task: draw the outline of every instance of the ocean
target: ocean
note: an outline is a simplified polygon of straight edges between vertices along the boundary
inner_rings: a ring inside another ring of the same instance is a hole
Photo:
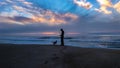
[[[118,35],[89,35],[85,36],[68,36],[64,38],[65,44],[67,46],[83,47],[86,48],[120,48],[120,36]],[[0,43],[3,44],[42,44],[40,45],[44,44],[42,45],[47,44],[45,45],[49,44],[53,44],[53,42],[57,40],[57,45],[60,45],[60,37],[58,36],[0,36]]]

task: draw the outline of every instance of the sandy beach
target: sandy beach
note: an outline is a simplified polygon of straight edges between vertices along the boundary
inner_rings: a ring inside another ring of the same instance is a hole
[[[0,44],[0,68],[120,68],[120,50],[108,49],[89,48],[72,47],[70,46],[61,46],[55,45],[57,46],[49,45],[22,45],[4,44]]]

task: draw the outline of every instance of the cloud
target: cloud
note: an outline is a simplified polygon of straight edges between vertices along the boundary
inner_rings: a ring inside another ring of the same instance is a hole
[[[3,13],[6,15],[2,15],[0,18],[4,20],[0,20],[0,22],[5,22],[19,24],[26,25],[24,24],[38,23],[46,24],[50,25],[54,25],[65,24],[69,22],[73,21],[79,17],[75,15],[70,13],[62,14],[57,14],[50,11],[45,11],[45,13],[41,14],[37,14],[36,16],[36,14],[29,17],[21,16],[19,16],[19,15],[15,13],[11,15],[8,13]]]
[[[117,11],[118,12],[120,13],[120,1],[114,5],[114,7]]]
[[[13,21],[20,22],[25,24],[26,22],[26,24],[32,21],[32,19],[30,18],[19,16],[16,16],[12,17],[7,17],[8,19]]]
[[[0,2],[0,6],[8,4],[5,2]]]
[[[88,9],[92,8],[92,4],[90,2],[86,2],[86,0],[82,0],[78,1],[79,0],[74,0],[74,3],[81,7],[83,7],[87,9]]]
[[[69,22],[71,22],[77,19],[78,17],[77,15],[69,13],[70,12],[61,14],[60,13],[56,13],[50,10],[45,10],[41,8],[34,5],[33,4],[32,2],[29,2],[25,0],[15,0],[17,1],[11,0],[7,0],[4,2],[9,2],[7,3],[11,5],[9,6],[11,11],[4,11],[0,13],[0,16],[4,17],[12,21],[13,22],[9,22],[11,23],[15,22],[19,24],[21,23],[25,25],[25,24],[38,23],[46,24],[50,25],[54,25],[65,24]],[[19,1],[20,3],[22,5],[19,5]],[[7,6],[6,9],[8,8]]]
[[[0,35],[3,34],[7,34],[8,35],[13,34],[14,36],[17,32],[18,34],[25,33],[37,33],[46,32],[50,32],[59,31],[59,27],[58,29],[59,26],[50,26],[43,24],[38,23],[25,25],[13,24],[2,22],[0,22]]]
[[[100,12],[102,12],[106,14],[111,14],[113,12],[107,9],[108,8],[113,6],[110,0],[96,0],[99,2],[100,6],[101,7],[97,10]]]
[[[0,16],[0,24],[1,22],[4,23],[14,24],[25,25],[23,23],[13,20],[8,17]]]
[[[17,1],[21,2],[26,5],[32,5],[32,3],[24,0],[19,0]]]
[[[33,16],[32,19],[36,22],[46,23],[50,25],[54,25],[65,24],[67,23],[68,25],[68,22],[75,20],[79,17],[75,15],[70,13],[62,14],[57,14],[50,11],[46,11],[45,13],[40,16],[40,15]]]
[[[24,12],[26,9],[20,6],[17,6],[15,5],[11,7],[14,7],[12,8],[19,11]]]
[[[96,11],[99,12],[106,14],[112,14],[114,10],[115,11],[116,11],[120,13],[120,7],[119,9],[120,3],[120,1],[115,4],[112,3],[111,0],[97,0],[98,4],[100,7],[98,8],[96,8],[96,5],[92,4],[89,2],[85,0],[73,0],[75,4],[77,4],[79,6],[90,10],[91,9]]]
[[[11,3],[15,3],[11,0],[6,0],[6,2]]]
[[[9,35],[11,33],[15,34],[16,33],[38,33],[43,32],[41,33],[45,34],[45,32],[51,32],[59,31],[60,28],[62,28],[66,31],[64,32],[78,32],[83,33],[95,31],[101,31],[119,30],[120,28],[119,29],[120,23],[119,25],[120,19],[119,21],[120,16],[118,12],[120,11],[119,7],[120,3],[119,2],[112,4],[113,3],[109,0],[100,0],[96,1],[99,3],[93,2],[88,2],[88,0],[83,0],[65,1],[68,3],[64,3],[64,5],[62,8],[59,4],[63,5],[62,4],[62,1],[64,1],[64,0],[60,0],[61,3],[58,2],[60,1],[55,0],[55,3],[59,6],[49,6],[54,3],[48,3],[48,1],[51,2],[51,0],[43,0],[47,2],[45,3],[41,0],[35,0],[33,1],[37,1],[39,3],[33,2],[31,2],[34,0],[1,0],[4,1],[1,3],[0,1],[0,5],[4,6],[1,8],[0,6],[0,33],[5,33]],[[76,7],[77,6],[82,7],[89,10],[84,10],[80,8]],[[99,12],[95,12],[90,9],[93,9]],[[42,2],[40,4],[38,1]],[[71,1],[71,4],[67,4],[70,3]],[[117,12],[113,12],[116,11],[117,9]],[[66,11],[63,10],[65,9]],[[47,4],[47,8],[46,6]],[[57,11],[56,9],[57,7]],[[60,9],[60,13],[59,11]],[[51,34],[53,33],[49,33]],[[72,3],[73,2],[75,3]],[[44,5],[41,5],[42,4]],[[99,13],[100,12],[102,13]]]
[[[120,7],[119,9],[120,5],[120,1],[115,4],[112,3],[111,0],[97,0],[100,5],[100,8],[98,10],[97,8],[94,10],[101,12],[102,12],[106,14],[112,14],[114,10],[115,10],[120,13]],[[108,8],[115,9],[113,10],[108,10]]]
[[[108,8],[105,6],[101,6],[100,9],[93,9],[99,12],[101,12],[105,14],[111,14],[113,12],[106,9]]]
[[[101,6],[112,7],[112,5],[111,0],[97,0],[100,4]]]

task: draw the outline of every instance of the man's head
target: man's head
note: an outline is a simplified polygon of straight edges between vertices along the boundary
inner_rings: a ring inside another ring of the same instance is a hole
[[[62,31],[63,31],[63,29],[59,29]]]

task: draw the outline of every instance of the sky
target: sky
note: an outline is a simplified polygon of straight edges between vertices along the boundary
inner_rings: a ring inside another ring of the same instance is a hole
[[[120,33],[120,0],[0,0],[0,35],[35,35],[46,34],[50,35],[54,34],[58,34],[61,28],[63,28],[67,35],[68,34],[78,34],[97,33],[116,33]]]

